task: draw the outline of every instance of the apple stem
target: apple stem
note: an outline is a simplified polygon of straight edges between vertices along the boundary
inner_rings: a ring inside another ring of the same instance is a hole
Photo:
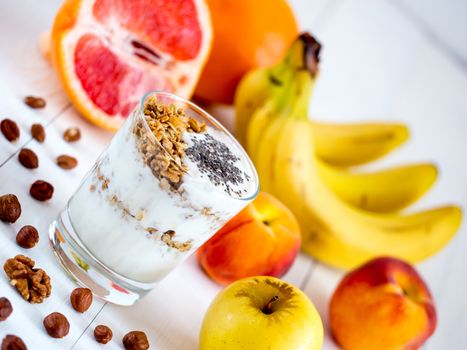
[[[274,296],[273,296],[263,309],[262,311],[263,313],[268,315],[272,313],[272,303],[278,300],[280,298],[276,295]]]

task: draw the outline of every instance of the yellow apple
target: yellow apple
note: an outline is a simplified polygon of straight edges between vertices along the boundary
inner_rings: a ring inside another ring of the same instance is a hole
[[[321,349],[323,338],[323,328],[321,319],[313,304],[305,294],[295,286],[274,277],[262,276],[243,279],[233,283],[218,294],[206,312],[200,334],[200,350],[209,350],[317,350]]]

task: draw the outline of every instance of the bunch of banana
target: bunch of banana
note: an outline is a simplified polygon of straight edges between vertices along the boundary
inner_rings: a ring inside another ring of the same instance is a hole
[[[408,139],[408,130],[404,125],[375,123],[342,125],[319,123],[308,119],[308,108],[318,69],[319,43],[308,34],[302,34],[294,43],[283,61],[272,67],[251,71],[240,83],[235,99],[237,136],[251,157],[258,171],[262,190],[274,194],[292,210],[300,223],[303,235],[302,246],[303,250],[318,259],[331,265],[343,268],[351,268],[379,255],[391,255],[413,262],[417,262],[437,252],[453,237],[461,222],[461,210],[455,206],[446,206],[411,214],[404,214],[399,211],[420,198],[436,182],[437,168],[431,164],[418,164],[401,166],[373,173],[356,172],[354,166],[369,162],[385,155]]]

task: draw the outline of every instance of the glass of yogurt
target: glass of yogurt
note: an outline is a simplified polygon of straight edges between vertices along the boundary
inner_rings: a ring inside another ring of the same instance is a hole
[[[229,132],[207,113],[194,104],[172,94],[152,91],[143,98],[84,179],[61,213],[50,226],[49,235],[56,256],[68,274],[80,284],[91,289],[95,295],[115,304],[131,305],[152,289],[155,285],[206,241],[222,226],[256,197],[258,190],[258,178],[254,166],[243,149]]]

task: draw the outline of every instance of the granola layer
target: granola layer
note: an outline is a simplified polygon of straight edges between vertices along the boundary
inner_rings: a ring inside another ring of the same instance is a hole
[[[144,103],[144,119],[152,134],[148,133],[147,129],[142,120],[136,122],[134,129],[138,141],[138,148],[142,155],[144,163],[150,167],[154,175],[159,179],[165,178],[173,188],[178,188],[182,181],[182,176],[189,170],[183,161],[187,145],[183,140],[182,136],[184,132],[191,132],[200,133],[206,131],[206,125],[193,118],[186,115],[184,109],[173,104],[168,105],[159,103],[155,97],[151,97]],[[152,135],[156,138],[158,144],[152,139]]]

